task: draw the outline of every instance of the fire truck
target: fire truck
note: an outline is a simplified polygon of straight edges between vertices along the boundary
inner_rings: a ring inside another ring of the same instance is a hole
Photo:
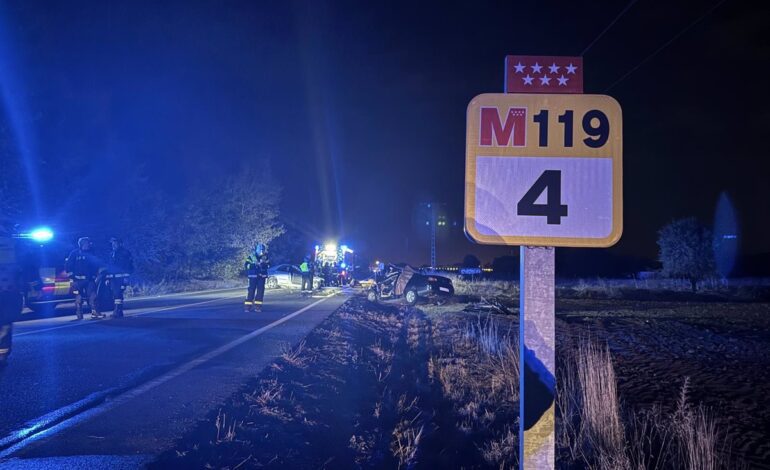
[[[355,255],[353,250],[347,245],[338,245],[335,243],[326,243],[325,245],[315,245],[315,266],[316,274],[321,276],[324,280],[324,285],[331,286],[339,286],[349,284],[351,279],[350,272],[355,266]]]

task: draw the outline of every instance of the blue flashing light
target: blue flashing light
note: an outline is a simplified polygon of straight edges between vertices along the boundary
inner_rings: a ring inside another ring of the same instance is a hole
[[[341,262],[340,265],[340,267],[344,269],[345,267],[346,269],[347,265],[345,262]]]
[[[45,243],[53,239],[54,235],[53,231],[47,227],[38,227],[33,230],[29,233],[29,237],[35,241],[41,243]]]

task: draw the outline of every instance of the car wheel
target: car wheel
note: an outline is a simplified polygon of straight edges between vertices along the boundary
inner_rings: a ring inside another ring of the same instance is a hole
[[[417,303],[418,297],[417,291],[413,289],[409,289],[405,294],[405,299],[407,303],[411,306],[413,306]]]
[[[377,302],[377,294],[374,290],[370,290],[367,294],[367,300],[370,302]]]
[[[278,283],[276,278],[275,277],[271,277],[269,278],[268,278],[266,287],[272,289],[274,289],[278,287]]]

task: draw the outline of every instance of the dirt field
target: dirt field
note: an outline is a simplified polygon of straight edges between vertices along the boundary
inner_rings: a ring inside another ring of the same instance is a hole
[[[157,469],[175,465],[217,468],[512,468],[517,466],[518,375],[517,336],[518,318],[513,299],[507,299],[511,315],[468,313],[466,303],[414,308],[375,305],[354,297],[299,345],[287,349],[283,356],[209,417],[154,464]],[[667,414],[675,409],[685,378],[689,376],[688,401],[709,408],[719,433],[719,460],[733,467],[770,468],[770,304],[572,298],[557,301],[557,336],[560,356],[586,341],[609,346],[617,378],[619,398],[627,415],[656,406]],[[579,462],[560,460],[560,468],[583,468]]]
[[[703,404],[712,410],[720,429],[726,433],[734,456],[742,458],[750,468],[770,468],[770,303],[679,302],[604,300],[560,300],[557,306],[557,330],[561,348],[568,348],[580,338],[589,337],[607,344],[613,356],[621,400],[631,408],[647,408],[656,404],[670,410],[674,407],[685,377],[689,377],[689,397],[691,402]]]

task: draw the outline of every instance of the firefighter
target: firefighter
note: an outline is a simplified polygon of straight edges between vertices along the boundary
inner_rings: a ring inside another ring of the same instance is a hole
[[[78,241],[78,249],[73,250],[65,261],[65,269],[70,275],[74,284],[73,292],[76,297],[76,313],[78,320],[83,319],[82,302],[84,294],[88,299],[89,305],[91,309],[91,319],[97,319],[106,317],[99,310],[97,299],[97,287],[96,280],[100,270],[100,263],[92,251],[92,243],[88,237],[81,237]]]
[[[249,281],[247,296],[244,306],[245,312],[255,311],[260,312],[263,303],[265,288],[265,283],[268,276],[269,263],[264,244],[257,244],[253,253],[246,257],[244,265]]]
[[[0,227],[0,367],[5,365],[11,352],[13,321],[17,320],[22,311],[23,299],[21,285],[21,272],[17,263],[15,246],[11,231],[3,223]]]
[[[106,276],[114,301],[114,310],[111,318],[121,318],[124,316],[123,312],[124,292],[126,285],[126,280],[133,271],[134,267],[132,254],[122,245],[122,240],[113,236],[110,240],[112,251],[111,250],[110,264]]]
[[[313,291],[313,270],[314,264],[310,260],[310,256],[305,256],[303,263],[300,264],[300,268],[302,279],[301,290],[304,294]]]

